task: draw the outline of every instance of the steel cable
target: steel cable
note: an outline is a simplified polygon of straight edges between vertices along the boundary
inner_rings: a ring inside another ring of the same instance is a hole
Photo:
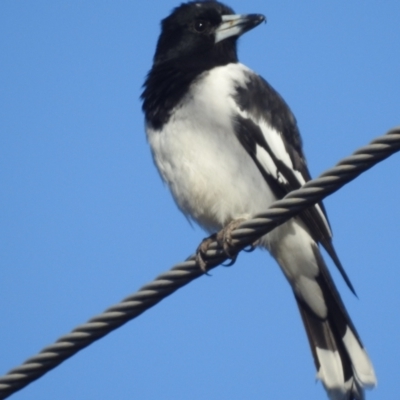
[[[135,293],[91,319],[86,323],[77,327],[68,334],[61,337],[53,344],[46,347],[36,355],[28,359],[21,365],[11,370],[5,375],[0,378],[0,399],[4,399],[40,377],[82,349],[124,324],[136,317],[188,283],[204,274],[197,264],[195,254],[185,261],[176,265],[170,270],[160,275],[153,281],[145,285]],[[315,179],[308,182],[301,188],[291,192],[281,200],[274,202],[266,212],[257,215],[241,224],[232,233],[233,255],[252,243],[262,236],[300,212],[325,198],[367,170],[396,152],[400,150],[400,126],[389,131],[386,135],[379,137],[366,146],[361,148]],[[227,260],[227,256],[215,240],[204,255],[208,270],[213,268]]]

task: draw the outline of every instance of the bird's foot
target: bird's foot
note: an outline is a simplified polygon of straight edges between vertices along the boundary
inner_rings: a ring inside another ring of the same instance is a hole
[[[196,251],[196,261],[200,268],[204,273],[207,273],[207,264],[205,260],[204,261],[204,257],[208,250],[212,242],[216,240],[217,234],[214,234],[204,239],[198,247]]]
[[[204,273],[207,273],[207,263],[204,259],[205,255],[209,249],[210,245],[215,241],[217,242],[220,247],[222,247],[224,255],[231,260],[224,266],[230,266],[234,264],[236,260],[238,255],[236,250],[237,250],[233,242],[232,233],[238,226],[246,220],[245,218],[239,218],[228,223],[221,231],[206,238],[202,242],[199,246],[196,251],[196,261]],[[246,248],[245,251],[250,252],[254,250],[259,244],[259,239]]]
[[[221,231],[217,233],[216,238],[218,244],[222,247],[225,254],[231,261],[227,264],[223,264],[226,266],[230,266],[234,264],[236,260],[238,255],[235,247],[233,242],[232,233],[238,226],[246,220],[245,218],[239,218],[228,223]]]

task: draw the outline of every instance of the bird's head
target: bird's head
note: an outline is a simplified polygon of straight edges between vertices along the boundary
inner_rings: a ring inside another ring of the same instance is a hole
[[[266,18],[262,15],[258,14],[236,15],[230,7],[216,1],[195,1],[185,3],[174,9],[172,13],[161,22],[162,31],[159,38],[154,59],[155,64],[167,62],[179,63],[191,65],[221,65],[237,61],[236,43],[239,36],[260,24]]]

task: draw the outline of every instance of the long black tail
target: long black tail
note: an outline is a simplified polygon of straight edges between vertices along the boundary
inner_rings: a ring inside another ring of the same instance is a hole
[[[376,384],[376,379],[373,367],[354,326],[348,314],[322,257],[317,249],[315,254],[320,273],[316,280],[322,290],[323,297],[328,310],[326,318],[320,318],[312,311],[308,305],[295,294],[297,302],[307,334],[317,370],[317,376],[322,382],[328,393],[329,398],[333,400],[364,400],[364,388],[373,388]]]

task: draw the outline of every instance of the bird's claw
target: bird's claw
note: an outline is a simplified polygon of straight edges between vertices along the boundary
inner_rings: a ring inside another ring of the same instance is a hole
[[[204,273],[208,274],[207,269],[207,264],[204,258],[212,242],[216,240],[216,234],[214,234],[209,237],[204,239],[198,247],[196,251],[196,261],[200,268]]]
[[[229,224],[224,227],[221,231],[217,233],[216,238],[218,244],[222,247],[225,254],[230,260],[227,264],[224,264],[224,266],[229,266],[233,265],[236,261],[238,254],[237,254],[235,246],[233,242],[232,233],[240,224],[247,219],[240,218],[230,222]]]
[[[233,265],[236,261],[238,255],[235,246],[233,242],[232,233],[240,224],[247,219],[241,218],[232,221],[227,225],[219,232],[203,240],[197,249],[196,254],[196,261],[203,272],[207,274],[207,262],[203,259],[208,250],[212,242],[216,241],[223,251],[224,255],[230,259],[228,263],[223,266],[229,266]],[[250,252],[254,250],[258,245],[259,241],[253,242],[246,251]]]
[[[243,249],[243,251],[250,253],[254,251],[260,244],[260,239],[259,239],[255,241]]]

